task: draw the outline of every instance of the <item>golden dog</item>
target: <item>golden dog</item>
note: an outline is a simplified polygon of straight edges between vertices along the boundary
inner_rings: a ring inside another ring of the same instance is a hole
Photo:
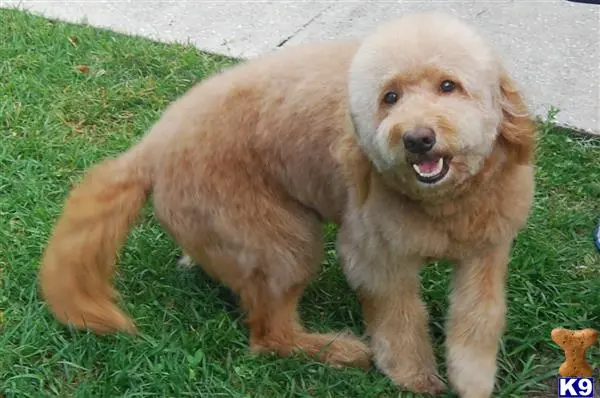
[[[285,356],[298,349],[332,364],[369,366],[371,360],[398,385],[416,392],[438,393],[446,388],[439,378],[427,329],[428,315],[420,296],[419,272],[430,259],[449,259],[456,265],[447,329],[447,358],[450,384],[464,397],[488,397],[493,392],[499,338],[503,332],[506,307],[504,285],[512,241],[526,222],[533,197],[534,124],[517,88],[485,40],[465,24],[447,14],[413,14],[385,24],[361,41],[297,46],[231,68],[198,84],[174,103],[139,143],[116,159],[107,159],[92,169],[70,195],[45,252],[40,272],[43,296],[59,321],[100,333],[137,330],[130,319],[116,307],[111,281],[116,255],[150,194],[159,220],[192,260],[239,295],[247,316],[252,350],[270,350]],[[297,314],[298,301],[307,283],[317,273],[323,253],[321,227],[326,220],[340,225],[338,247],[345,274],[362,301],[370,345],[351,335],[309,333],[303,328]]]

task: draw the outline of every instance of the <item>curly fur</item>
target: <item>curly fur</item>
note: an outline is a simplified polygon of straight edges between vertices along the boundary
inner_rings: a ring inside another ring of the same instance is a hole
[[[503,332],[505,311],[504,282],[512,240],[526,222],[533,194],[533,161],[535,130],[519,91],[485,40],[464,23],[444,14],[413,14],[384,25],[363,40],[295,46],[231,68],[201,82],[172,104],[140,143],[116,159],[108,159],[90,171],[72,192],[46,249],[39,274],[45,300],[59,321],[101,333],[121,330],[135,332],[134,322],[116,307],[111,277],[116,255],[146,198],[151,195],[158,220],[189,256],[184,262],[201,264],[208,273],[236,292],[247,315],[252,350],[271,350],[284,356],[298,349],[333,364],[368,366],[372,362],[398,385],[414,391],[436,393],[446,388],[439,379],[427,329],[427,310],[419,295],[419,271],[431,258],[451,259],[456,265],[447,330],[449,382],[464,397],[489,397],[493,389],[498,340]],[[371,345],[348,333],[316,334],[304,329],[297,313],[298,299],[318,270],[322,257],[321,223],[325,220],[340,224],[339,250],[346,276],[361,298]],[[419,126],[429,126],[438,137],[434,150],[452,157],[448,175],[436,184],[419,183],[401,142],[405,132]],[[391,106],[380,101],[384,91],[392,87],[402,95],[399,102]],[[442,79],[453,79],[458,85],[456,92],[440,94],[438,88]]]

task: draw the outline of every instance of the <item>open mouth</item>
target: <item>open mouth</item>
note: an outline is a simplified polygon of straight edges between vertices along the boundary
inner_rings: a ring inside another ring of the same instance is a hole
[[[428,184],[433,184],[440,181],[448,174],[450,159],[446,157],[438,156],[436,157],[431,157],[411,163],[417,178],[420,182]]]

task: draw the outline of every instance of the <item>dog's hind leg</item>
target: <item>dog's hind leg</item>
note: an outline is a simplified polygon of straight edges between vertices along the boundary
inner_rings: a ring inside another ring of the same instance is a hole
[[[251,197],[244,197],[242,191],[235,196],[213,198],[210,194],[186,204],[185,195],[165,199],[166,195],[173,195],[174,190],[163,190],[158,197],[157,213],[162,222],[175,238],[189,257],[188,261],[201,265],[207,273],[227,286],[237,295],[246,314],[249,328],[251,349],[256,352],[271,351],[283,356],[299,351],[319,360],[335,365],[370,366],[370,349],[357,337],[345,334],[325,334],[309,333],[302,325],[297,312],[298,302],[306,285],[313,278],[321,263],[323,255],[321,223],[316,215],[295,201],[257,190],[253,191]],[[165,201],[169,204],[168,209],[163,205]]]
[[[272,208],[271,221],[256,229],[255,234],[264,233],[265,245],[255,252],[248,251],[242,256],[238,256],[238,267],[252,270],[243,281],[237,280],[234,289],[239,294],[243,307],[247,314],[251,349],[256,352],[272,351],[281,356],[286,356],[298,351],[319,360],[335,365],[349,365],[366,367],[370,365],[369,348],[356,337],[349,334],[327,334],[309,333],[302,325],[297,311],[298,303],[306,285],[313,277],[321,263],[323,254],[321,227],[319,220],[312,214],[290,203],[286,205],[281,203],[279,208]],[[253,261],[260,261],[259,265],[249,265]],[[289,209],[281,208],[289,205]]]
[[[246,314],[250,335],[250,348],[256,352],[270,351],[284,357],[300,350],[309,356],[333,365],[344,365],[364,367],[370,366],[370,349],[356,337],[348,334],[325,334],[309,333],[302,325],[297,311],[298,303],[306,285],[312,278],[321,263],[323,252],[321,225],[315,216],[298,208],[292,211],[271,205],[268,217],[263,218],[263,222],[239,223],[236,231],[238,244],[233,243],[236,239],[224,240],[226,248],[217,250],[206,248],[204,253],[209,255],[205,269],[226,284],[240,297],[242,306]],[[253,235],[244,233],[242,225],[253,225]],[[240,236],[244,236],[245,240],[239,241]]]
[[[241,295],[243,305],[248,314],[248,322],[250,330],[250,341],[251,349],[256,352],[274,352],[281,356],[286,356],[298,351],[335,366],[349,365],[366,368],[370,366],[369,348],[362,342],[350,334],[341,334],[330,333],[326,334],[310,333],[303,328],[298,317],[297,306],[304,287],[304,283],[300,283],[277,295],[273,295],[265,285],[263,275],[256,275],[255,280],[242,290]]]

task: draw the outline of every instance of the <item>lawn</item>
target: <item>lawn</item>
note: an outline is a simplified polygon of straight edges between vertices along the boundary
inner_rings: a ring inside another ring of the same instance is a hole
[[[127,308],[142,332],[138,337],[119,335],[102,337],[66,329],[54,321],[40,299],[35,279],[40,257],[67,192],[89,166],[103,158],[127,149],[155,122],[166,105],[199,80],[236,61],[202,53],[190,46],[160,44],[88,27],[59,23],[11,10],[0,10],[0,233],[0,311],[0,393],[10,397],[72,396],[83,397],[197,396],[206,397],[397,397],[399,392],[382,374],[352,369],[335,369],[300,357],[281,359],[269,355],[255,356],[247,350],[247,331],[233,296],[197,269],[182,270],[175,267],[180,250],[158,225],[147,206],[141,224],[133,231],[121,256],[117,284]],[[528,225],[515,244],[508,287],[509,312],[507,329],[502,342],[498,388],[502,397],[553,396],[554,377],[564,355],[550,340],[550,329],[560,326],[577,329],[588,327],[600,328],[600,257],[592,243],[592,231],[600,215],[600,139],[580,136],[556,127],[550,118],[540,123],[536,202]],[[301,310],[308,327],[316,330],[347,329],[362,332],[360,309],[337,264],[333,242],[334,228],[328,227],[327,258],[322,273],[305,294]],[[424,271],[424,295],[432,316],[432,333],[443,361],[443,327],[450,270],[447,264],[434,264]],[[597,345],[589,354],[595,367],[600,366],[600,350]]]

